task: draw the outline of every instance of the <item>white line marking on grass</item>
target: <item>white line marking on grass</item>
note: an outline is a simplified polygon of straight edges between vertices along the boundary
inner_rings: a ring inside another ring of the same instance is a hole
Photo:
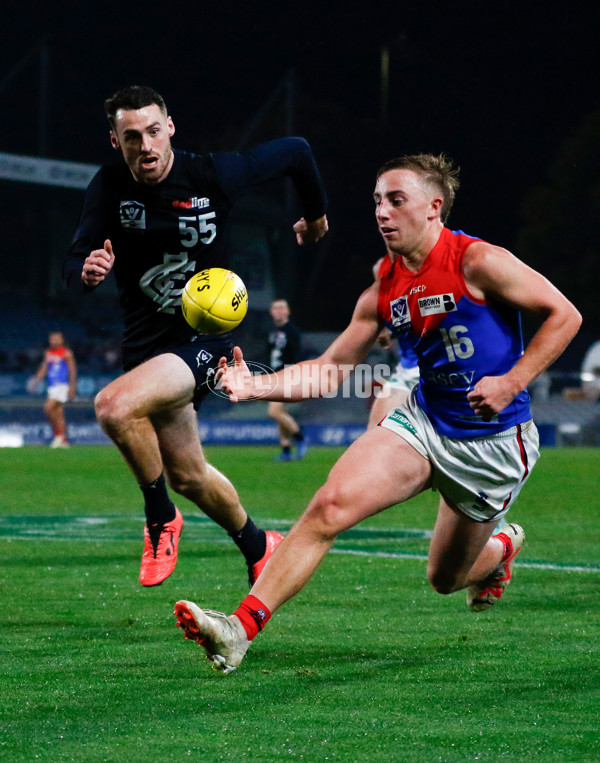
[[[0,534],[0,541],[37,540],[45,539],[55,541],[78,541],[99,543],[106,542],[114,543],[114,537],[98,536],[94,537],[92,528],[110,524],[112,521],[133,522],[140,528],[143,523],[143,516],[114,516],[100,517],[68,516],[50,517],[43,514],[33,517],[0,517],[0,524],[21,524],[20,532],[13,534]],[[387,535],[398,542],[430,538],[433,531],[414,528],[397,528],[353,527],[345,537],[343,533],[338,540],[339,544],[355,542],[362,535],[365,541],[373,540],[379,535],[381,540]],[[416,552],[361,550],[337,546],[331,549],[332,554],[405,560],[427,561],[428,555]],[[516,561],[515,566],[531,569],[579,573],[600,573],[600,565],[578,565],[566,563],[537,562]],[[196,527],[209,530],[210,535],[219,528],[207,517],[199,515],[192,515],[186,518],[189,527]],[[261,524],[271,527],[278,527],[283,531],[292,527],[293,521],[278,519],[262,519]],[[229,544],[229,539],[220,535],[206,539],[212,543]],[[90,528],[90,534],[69,533],[69,523],[72,529],[83,530],[86,525]],[[139,541],[138,536],[125,538],[121,538],[125,542]],[[38,518],[43,526],[35,525]]]
[[[402,552],[391,552],[363,551],[351,549],[332,548],[330,553],[334,554],[384,558],[411,560],[427,561],[428,556],[423,554]],[[583,572],[600,573],[600,566],[582,566],[563,563],[535,562],[515,562],[515,566],[532,569],[568,572]]]

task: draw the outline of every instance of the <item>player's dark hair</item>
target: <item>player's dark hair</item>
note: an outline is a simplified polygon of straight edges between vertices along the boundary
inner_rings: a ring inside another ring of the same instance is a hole
[[[385,162],[377,173],[377,178],[389,171],[397,169],[405,169],[413,171],[422,177],[427,182],[435,186],[441,193],[443,197],[443,203],[440,216],[443,224],[447,222],[454,200],[456,192],[460,185],[458,175],[461,168],[453,166],[453,161],[443,154],[437,156],[430,154],[416,154],[398,157]]]
[[[167,108],[164,100],[160,94],[150,87],[137,85],[127,87],[119,90],[110,97],[105,100],[104,105],[106,114],[112,129],[116,126],[116,112],[121,109],[130,110],[136,110],[154,104],[158,105],[162,113],[167,116]]]

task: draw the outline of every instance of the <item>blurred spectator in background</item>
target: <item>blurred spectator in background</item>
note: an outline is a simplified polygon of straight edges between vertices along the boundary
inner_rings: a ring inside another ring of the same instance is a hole
[[[47,377],[47,399],[44,405],[44,410],[53,430],[53,437],[50,448],[64,448],[69,447],[66,431],[66,423],[64,409],[64,404],[74,399],[77,385],[77,369],[74,354],[67,344],[61,331],[51,331],[49,335],[49,346],[45,351],[44,359],[35,374],[29,381],[27,387],[29,393],[35,393],[39,383]]]
[[[582,372],[581,377],[581,386],[574,388],[564,388],[563,393],[564,397],[569,400],[583,400],[592,402],[596,402],[600,397],[600,366],[592,369],[588,372]]]
[[[269,364],[272,371],[278,371],[287,365],[291,365],[300,361],[301,337],[299,330],[290,319],[290,310],[288,302],[284,299],[277,299],[272,302],[269,312],[274,325],[269,333],[268,340]],[[268,405],[268,414],[278,425],[281,452],[275,460],[281,462],[288,462],[297,459],[302,459],[306,454],[306,444],[301,427],[295,419],[286,409],[283,402],[270,401]],[[296,453],[294,458],[291,451],[292,441],[296,444]]]
[[[563,390],[563,396],[570,400],[582,400],[594,402],[600,400],[600,340],[590,346],[583,359],[580,376],[581,380],[581,386],[574,388],[567,388]]]

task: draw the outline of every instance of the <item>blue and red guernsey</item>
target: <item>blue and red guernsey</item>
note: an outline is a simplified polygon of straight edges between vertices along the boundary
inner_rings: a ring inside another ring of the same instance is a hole
[[[489,422],[473,414],[466,396],[482,376],[499,376],[509,371],[523,354],[523,342],[520,313],[507,305],[478,299],[469,293],[463,274],[463,258],[468,247],[478,239],[444,228],[438,241],[417,273],[408,270],[399,256],[393,263],[387,255],[379,272],[381,280],[378,303],[379,316],[397,337],[410,338],[419,359],[420,381],[417,390],[417,400],[442,435],[460,439],[489,436],[530,420],[529,393],[524,390],[502,411]]]
[[[53,386],[59,384],[67,384],[69,380],[69,374],[68,365],[66,359],[67,349],[63,346],[53,349],[47,349],[45,355],[48,371],[48,386]]]

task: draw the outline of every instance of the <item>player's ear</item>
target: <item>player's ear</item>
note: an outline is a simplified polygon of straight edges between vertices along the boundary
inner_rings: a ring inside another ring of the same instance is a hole
[[[110,141],[113,148],[117,150],[120,149],[120,144],[116,135],[113,130],[110,130]]]
[[[441,218],[441,213],[443,205],[443,197],[437,196],[432,199],[430,204],[432,212],[433,212],[433,216],[440,216]]]
[[[175,126],[173,121],[171,117],[169,115],[167,118],[167,125],[169,138],[173,136],[175,132]]]

